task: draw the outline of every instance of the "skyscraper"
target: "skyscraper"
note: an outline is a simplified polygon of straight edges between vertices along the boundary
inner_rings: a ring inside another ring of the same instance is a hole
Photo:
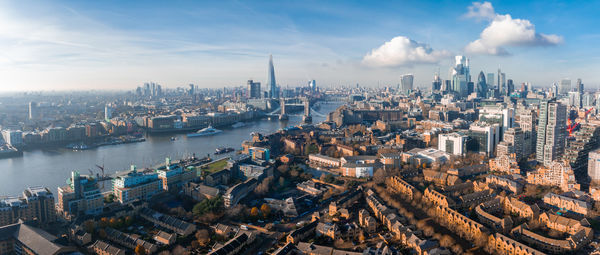
[[[487,93],[487,85],[485,76],[483,71],[482,70],[479,74],[477,84],[477,93],[479,97],[486,97]]]
[[[600,183],[600,149],[592,151],[590,153],[589,151],[588,168],[588,175],[593,183],[596,184]]]
[[[579,77],[577,80],[577,88],[576,86],[577,92],[581,93],[579,94],[583,93],[584,89],[584,84],[583,84],[581,79]]]
[[[105,121],[110,122],[110,120],[112,117],[112,105],[110,104],[106,104],[105,107]]]
[[[32,120],[38,118],[40,114],[39,115],[39,111],[38,104],[37,103],[32,101],[33,102],[29,102],[29,119]]]
[[[507,82],[507,95],[509,95],[513,93],[514,91],[514,84],[512,79],[508,79]]]
[[[413,84],[414,76],[411,74],[405,74],[401,76],[401,93],[405,94],[409,94],[410,92],[413,88]]]
[[[458,93],[460,97],[466,97],[468,94],[468,82],[472,81],[470,80],[469,60],[464,56],[455,56],[455,66],[451,69],[452,77],[452,90]]]
[[[260,82],[255,82],[252,80],[248,80],[247,85],[247,98],[250,99],[256,99],[261,98],[261,86]]]
[[[495,86],[494,73],[488,73],[487,76],[487,80],[486,78],[487,83],[487,87],[490,89],[493,89]]]
[[[309,87],[311,91],[315,92],[317,89],[316,81],[315,80],[311,80],[310,82],[309,80]]]
[[[498,69],[497,80],[497,84],[498,90],[500,95],[507,95],[506,82],[506,78],[505,73],[502,73],[500,69]]]
[[[561,80],[559,85],[559,89],[558,93],[562,95],[566,95],[571,89],[571,80],[569,79],[565,79]]]
[[[434,78],[432,84],[432,91],[438,91],[440,90],[442,86],[442,82],[440,78],[438,73],[437,72],[434,76]]]
[[[540,104],[540,109],[536,149],[536,158],[538,162],[542,163],[546,166],[548,166],[564,152],[566,136],[566,106],[558,102],[555,99],[542,101]]]
[[[269,97],[272,98],[278,98],[277,88],[276,83],[274,69],[273,60],[272,55],[270,55],[269,60],[269,64],[268,77],[267,86],[269,86]]]

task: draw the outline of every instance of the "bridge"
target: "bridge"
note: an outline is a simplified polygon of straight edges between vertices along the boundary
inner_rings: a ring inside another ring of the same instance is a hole
[[[321,117],[326,117],[326,115],[319,112],[314,109],[310,106],[310,100],[307,98],[296,99],[292,99],[280,98],[280,106],[275,109],[271,112],[264,115],[271,117],[277,117],[281,120],[286,120],[290,116],[303,116],[303,120],[306,124],[312,122],[312,117],[311,113]],[[287,108],[293,106],[298,107],[302,106],[304,110],[304,114],[289,114]],[[302,103],[297,103],[298,99],[302,101]]]

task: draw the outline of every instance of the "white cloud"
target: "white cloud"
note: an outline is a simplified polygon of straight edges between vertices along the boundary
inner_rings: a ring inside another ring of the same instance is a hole
[[[417,64],[437,63],[442,59],[452,55],[447,50],[434,50],[427,44],[417,42],[407,37],[401,36],[397,36],[369,53],[363,57],[363,64],[379,67],[388,67],[403,66]]]
[[[503,15],[497,14],[493,14],[493,18],[488,26],[480,33],[480,38],[468,44],[465,48],[466,53],[496,55],[510,55],[504,46],[550,46],[559,44],[563,42],[563,38],[557,35],[537,33],[534,25],[529,20],[523,19],[513,19],[510,14]],[[488,2],[480,3],[475,2],[469,8],[469,12],[464,16],[471,17],[489,17],[493,9],[492,5]]]
[[[473,2],[471,6],[468,7],[468,11],[464,16],[467,18],[474,18],[480,20],[478,19],[490,20],[494,19],[496,15],[495,11],[491,3],[486,1],[487,2]]]

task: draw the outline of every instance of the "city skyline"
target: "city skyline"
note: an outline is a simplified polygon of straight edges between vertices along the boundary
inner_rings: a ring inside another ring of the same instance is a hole
[[[193,83],[202,88],[243,86],[249,78],[266,84],[265,66],[271,53],[277,61],[276,75],[279,86],[300,86],[311,80],[316,80],[324,87],[359,84],[370,87],[399,85],[401,74],[414,73],[414,87],[428,88],[438,68],[443,80],[448,79],[454,55],[466,55],[471,61],[471,74],[491,73],[499,67],[517,84],[529,82],[538,87],[548,87],[564,78],[582,78],[588,89],[595,89],[600,80],[593,72],[598,66],[593,42],[598,35],[585,29],[594,24],[593,10],[597,9],[597,3],[569,4],[565,2],[533,2],[519,5],[509,2],[423,2],[406,4],[388,3],[375,6],[357,2],[298,3],[286,2],[276,4],[227,2],[204,4],[185,2],[176,7],[159,2],[103,3],[78,3],[67,1],[53,1],[47,4],[13,3],[0,3],[0,19],[4,25],[0,32],[0,44],[7,50],[0,57],[1,91],[110,89],[131,90],[150,80],[171,88]],[[562,17],[578,17],[566,19],[556,18],[559,9]]]

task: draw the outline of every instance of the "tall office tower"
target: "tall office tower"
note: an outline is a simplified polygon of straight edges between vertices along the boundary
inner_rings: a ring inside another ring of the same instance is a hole
[[[413,84],[414,76],[411,74],[405,74],[401,76],[401,93],[405,94],[409,94],[412,90],[413,88]]]
[[[157,85],[157,95],[158,97],[162,97],[163,95],[163,93],[161,85]]]
[[[588,175],[590,179],[593,184],[600,184],[600,149],[599,149],[589,152],[588,167]]]
[[[487,87],[490,89],[494,89],[496,85],[495,83],[494,74],[495,73],[488,73],[487,76],[487,80],[486,78],[487,83]]]
[[[189,84],[189,92],[188,90],[189,95],[194,95],[195,93],[194,89],[194,85],[193,84]]]
[[[508,79],[507,82],[507,95],[509,95],[513,93],[514,91],[514,84],[512,79]]]
[[[153,81],[151,84],[151,94],[152,96],[156,96],[156,85]]]
[[[441,90],[442,84],[442,80],[440,78],[438,73],[435,73],[434,78],[432,82],[432,91],[437,91]]]
[[[252,99],[256,99],[261,98],[261,86],[260,82],[255,82],[252,80],[248,80],[247,85],[247,98]]]
[[[451,91],[452,89],[451,80],[444,80],[443,86],[442,86],[441,90],[447,92],[447,91]]]
[[[468,84],[471,80],[470,76],[469,63],[469,59],[464,56],[455,56],[455,61],[456,61],[455,65],[452,69],[452,90],[458,93],[459,97],[466,97],[468,94]]]
[[[310,82],[309,80],[309,87],[311,91],[315,92],[317,89],[316,81],[315,80],[311,80]]]
[[[553,83],[550,89],[550,91],[552,95],[552,97],[557,97],[559,93],[559,89],[557,84],[555,83]]]
[[[106,104],[105,107],[105,121],[110,122],[110,120],[112,117],[112,105],[110,104]]]
[[[571,80],[569,79],[564,79],[560,81],[559,90],[560,91],[558,91],[560,95],[564,95],[568,94],[568,93],[571,89]]]
[[[538,127],[536,149],[536,158],[538,162],[542,163],[546,166],[550,166],[553,160],[554,160],[561,156],[564,152],[566,136],[566,106],[554,100],[545,100],[540,103],[540,110]]]
[[[583,84],[581,79],[579,78],[578,77],[576,84],[577,84],[576,86],[577,92],[582,93],[583,93],[584,89],[584,84]]]
[[[271,54],[269,57],[269,65],[268,76],[267,85],[269,88],[269,97],[272,98],[278,98],[276,83],[274,70],[273,59]]]
[[[149,95],[150,97],[151,93],[150,83],[144,83],[144,96],[148,97]]]
[[[505,95],[507,94],[506,81],[506,77],[505,73],[502,73],[500,69],[498,69],[498,73],[497,82],[498,90],[500,95]]]
[[[31,120],[36,119],[40,117],[38,104],[35,102],[31,101],[30,103],[29,101],[29,107],[28,105],[29,111],[29,119]]]
[[[487,85],[485,75],[482,70],[479,74],[477,84],[477,93],[479,97],[486,97],[487,95]]]

